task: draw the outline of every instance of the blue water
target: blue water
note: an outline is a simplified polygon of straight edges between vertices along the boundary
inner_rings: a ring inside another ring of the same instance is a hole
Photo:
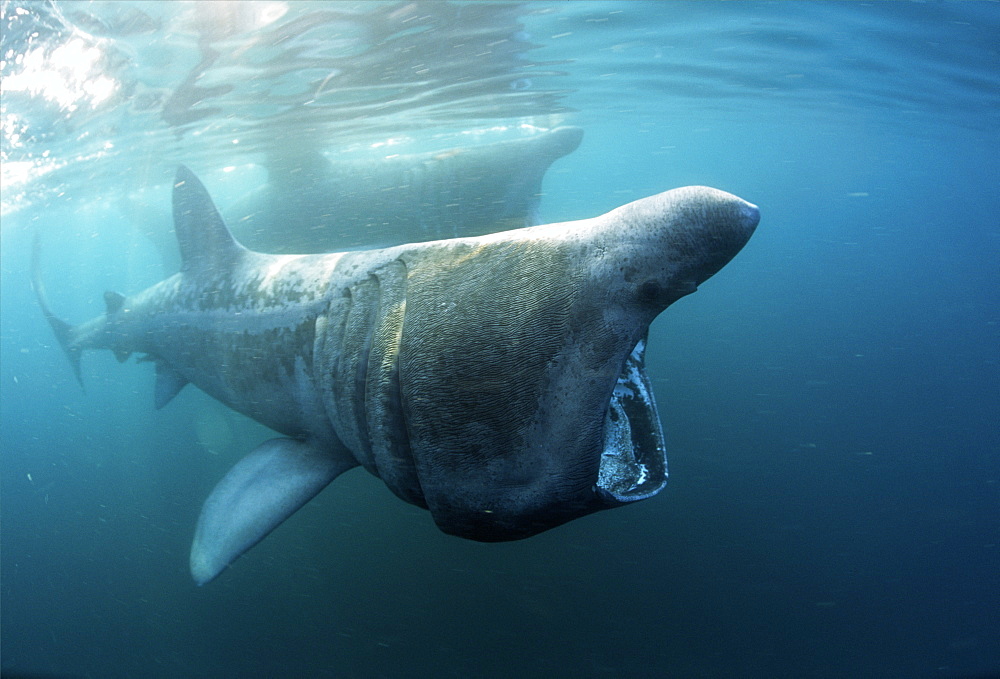
[[[1000,44],[1000,5],[993,3],[528,3],[518,6],[297,3],[4,3],[0,284],[0,461],[2,664],[4,677],[985,677],[1000,672]],[[187,572],[187,553],[201,502],[230,466],[269,433],[189,387],[161,412],[152,410],[153,370],[102,352],[84,356],[82,391],[35,303],[27,280],[31,238],[38,231],[44,240],[44,278],[56,313],[77,323],[102,312],[105,289],[136,292],[170,274],[145,230],[168,230],[169,179],[178,162],[190,164],[222,207],[262,182],[261,154],[283,144],[315,145],[333,158],[391,140],[405,151],[444,148],[563,124],[583,127],[583,145],[550,168],[540,209],[543,222],[583,218],[675,186],[707,183],[759,204],[763,221],[746,249],[698,292],[669,308],[653,325],[647,357],[670,449],[670,483],[659,497],[597,514],[521,542],[482,545],[441,534],[425,511],[405,504],[361,469],[347,473],[215,581],[198,589]]]

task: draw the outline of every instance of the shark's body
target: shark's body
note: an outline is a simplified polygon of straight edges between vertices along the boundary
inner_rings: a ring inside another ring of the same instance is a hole
[[[122,360],[137,351],[157,362],[156,406],[163,407],[187,382],[285,436],[264,443],[236,465],[211,493],[199,520],[191,556],[192,573],[199,584],[209,581],[342,472],[362,464],[403,499],[429,509],[443,531],[485,541],[523,538],[584,514],[651,496],[666,484],[666,456],[657,413],[643,365],[646,328],[658,313],[721,268],[746,242],[759,220],[757,208],[727,193],[702,187],[678,189],[632,203],[598,218],[467,238],[356,252],[315,255],[267,255],[245,249],[233,239],[198,179],[182,167],[174,187],[174,219],[183,261],[181,272],[130,298],[108,292],[106,313],[74,328],[49,313],[36,270],[35,283],[42,306],[78,374],[83,349],[111,349]]]

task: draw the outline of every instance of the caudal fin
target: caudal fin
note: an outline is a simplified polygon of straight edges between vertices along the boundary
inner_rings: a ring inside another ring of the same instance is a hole
[[[36,233],[34,238],[30,273],[32,286],[41,310],[51,326],[55,336],[61,347],[68,358],[78,382],[83,386],[81,371],[81,348],[72,344],[72,326],[53,314],[48,304],[40,274],[40,259],[41,245],[39,235]]]

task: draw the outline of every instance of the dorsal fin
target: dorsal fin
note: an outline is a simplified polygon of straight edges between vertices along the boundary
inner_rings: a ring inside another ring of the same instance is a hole
[[[182,165],[178,169],[173,190],[173,210],[174,224],[182,259],[181,272],[192,272],[233,268],[248,251],[234,239],[200,180],[186,167]]]
[[[104,294],[104,299],[106,306],[106,314],[109,316],[115,314],[123,308],[126,297],[120,293],[113,291],[106,291]]]

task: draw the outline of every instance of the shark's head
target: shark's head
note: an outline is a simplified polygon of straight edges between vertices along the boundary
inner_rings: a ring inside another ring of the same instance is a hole
[[[405,308],[398,333],[377,333],[399,344],[379,355],[398,356],[398,370],[387,388],[402,421],[391,424],[392,448],[372,447],[372,468],[400,496],[428,508],[443,531],[486,542],[524,538],[588,513],[650,497],[664,487],[667,475],[666,452],[658,413],[643,362],[648,325],[661,311],[714,274],[744,246],[760,219],[756,207],[730,194],[702,187],[688,187],[640,200],[598,218],[467,240],[441,242],[403,256],[406,268]]]
[[[633,347],[617,373],[605,413],[600,467],[594,491],[600,505],[611,507],[646,498],[658,492],[666,483],[666,456],[660,424],[652,389],[644,368],[645,334],[650,322],[671,303],[692,292],[729,262],[747,242],[759,222],[759,208],[733,195],[707,187],[693,186],[670,191],[625,205],[598,219],[598,229],[606,232],[600,255],[593,261],[591,278],[595,297],[610,300],[604,310],[601,328],[595,329],[594,336],[618,338],[619,346]],[[604,375],[605,392],[612,377]]]

